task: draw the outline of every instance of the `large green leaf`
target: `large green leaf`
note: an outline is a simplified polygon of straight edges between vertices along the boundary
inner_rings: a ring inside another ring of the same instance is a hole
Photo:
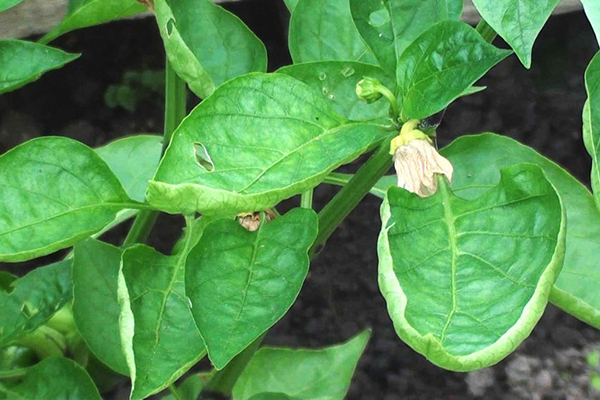
[[[262,348],[255,354],[235,385],[232,396],[236,399],[265,398],[281,399],[286,398],[309,399],[343,399],[350,385],[352,376],[361,355],[365,348],[370,336],[370,331],[365,331],[347,342],[340,345],[330,347],[319,350],[275,348]],[[263,393],[279,393],[279,396],[267,397]]]
[[[292,14],[289,32],[289,48],[294,63],[303,63],[317,61],[357,61],[369,63],[376,63],[376,59],[364,43],[353,22],[348,0],[299,0]]]
[[[97,25],[117,19],[134,15],[142,12],[147,9],[136,0],[70,0],[69,3],[67,14],[61,23],[41,39],[40,42],[46,43],[68,32],[78,29]]]
[[[293,304],[301,288],[309,268],[308,250],[316,237],[318,226],[317,216],[312,210],[299,208],[293,210],[269,223],[263,223],[257,231],[249,232],[235,220],[221,219],[208,224],[200,241],[188,256],[186,267],[186,293],[191,301],[194,318],[206,345],[210,359],[217,369],[221,369],[232,359],[281,318]]]
[[[482,368],[496,363],[512,352],[530,333],[544,311],[550,292],[563,264],[565,247],[566,217],[559,197],[538,166],[531,164],[519,164],[502,169],[500,183],[473,200],[464,199],[452,193],[445,178],[439,175],[439,188],[436,194],[424,199],[401,188],[391,187],[382,206],[382,231],[378,242],[379,266],[379,284],[398,335],[410,346],[441,367],[458,371],[467,371]]]
[[[267,53],[264,45],[239,18],[208,0],[155,0],[155,8],[157,21],[171,65],[176,71],[189,85],[191,90],[201,98],[206,98],[222,83],[237,76],[250,72],[265,72],[267,67]]]
[[[127,194],[131,199],[142,202],[145,200],[145,193],[147,189],[149,180],[152,178],[157,169],[161,154],[162,144],[162,137],[157,135],[137,135],[116,140],[102,147],[96,149],[96,151],[107,164],[120,181]]]
[[[36,269],[19,279],[14,278],[8,279],[7,273],[0,285],[0,347],[7,344],[25,334],[33,331],[46,322],[71,299],[71,260],[66,260]]]
[[[450,18],[447,0],[350,0],[350,7],[356,27],[382,67],[390,74],[395,74],[397,62],[404,50],[419,36],[433,24]]]
[[[140,245],[129,248],[122,254],[122,274],[119,286],[119,294],[122,304],[122,329],[121,334],[133,383],[132,399],[142,399],[159,392],[175,381],[202,358],[206,353],[205,346],[192,317],[189,301],[184,292],[184,264],[193,235],[189,234],[188,242],[181,254],[176,256],[165,256],[150,247]]]
[[[0,261],[16,262],[41,256],[72,245],[78,241],[100,230],[113,221],[120,210],[133,206],[118,180],[98,155],[85,145],[70,139],[59,137],[43,137],[30,141],[11,150],[0,157]]]
[[[297,64],[281,68],[276,72],[289,75],[307,84],[323,95],[335,112],[351,120],[364,120],[389,116],[389,104],[385,99],[381,99],[373,104],[369,104],[359,99],[356,93],[356,84],[366,76],[378,79],[391,90],[395,90],[395,80],[377,66],[363,63],[344,61],[326,61]]]
[[[586,148],[592,159],[591,184],[598,206],[600,207],[600,172],[599,168],[600,158],[600,53],[597,53],[587,68],[585,75],[585,82],[588,99],[584,107],[583,116],[583,137]]]
[[[13,39],[0,40],[0,77],[0,94],[12,91],[38,79],[46,72],[57,69],[78,58],[80,54],[70,54],[54,48],[31,42]]]
[[[298,0],[284,0],[285,3],[289,11],[292,12],[295,8],[298,2]]]
[[[446,0],[448,11],[448,18],[454,20],[459,20],[463,12],[464,0]]]
[[[523,64],[528,68],[531,66],[532,49],[536,38],[554,9],[561,0],[472,0],[475,6],[485,21],[512,47]]]
[[[24,0],[0,0],[0,12],[4,11],[17,5],[21,3]]]
[[[112,369],[122,374],[127,375],[129,371],[121,343],[119,321],[120,309],[117,292],[118,280],[122,252],[120,248],[93,239],[89,239],[77,244],[74,248],[73,271],[73,314],[79,333],[97,358]]]
[[[581,0],[586,14],[595,32],[598,41],[600,44],[600,3],[596,0]]]
[[[454,100],[460,96],[492,67],[509,55],[511,51],[498,49],[486,42],[477,31],[464,23],[453,21],[442,21],[430,28],[407,47],[398,61],[397,72],[397,80],[399,87],[399,100],[402,105],[402,113],[404,117],[420,119],[430,116],[443,109]]]
[[[188,214],[197,211],[205,213],[234,213],[266,209],[285,199],[317,186],[329,172],[363,153],[386,136],[389,128],[376,122],[357,123],[348,121],[331,110],[325,99],[304,83],[283,74],[262,74],[256,73],[237,78],[220,86],[214,94],[199,105],[183,122],[177,130],[155,176],[151,182],[147,197],[150,203],[167,212]],[[244,93],[243,101],[239,100],[240,93]]]
[[[561,273],[555,285],[550,298],[553,303],[582,320],[600,329],[600,292],[598,288],[600,281],[600,215],[593,197],[587,188],[556,164],[537,153],[532,149],[509,138],[488,133],[481,135],[461,137],[440,152],[450,159],[455,168],[453,190],[462,197],[475,198],[497,182],[499,178],[498,169],[515,163],[530,162],[540,166],[549,180],[556,188],[566,209],[568,221],[565,262]]]
[[[27,400],[50,399],[71,399],[102,400],[92,380],[85,370],[74,361],[66,358],[58,357],[51,357],[46,359],[34,366],[29,368],[23,380],[17,380],[13,379],[0,381],[0,393],[3,391],[9,395],[9,398],[15,398]]]

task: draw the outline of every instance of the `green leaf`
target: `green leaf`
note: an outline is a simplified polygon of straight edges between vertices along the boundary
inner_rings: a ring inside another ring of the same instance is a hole
[[[293,304],[301,288],[309,268],[308,250],[316,237],[318,226],[317,216],[312,210],[297,208],[269,223],[263,223],[256,232],[249,232],[235,220],[221,219],[208,224],[198,244],[189,254],[186,266],[186,293],[191,301],[194,318],[207,347],[209,358],[217,369],[221,369],[233,358],[281,318]]]
[[[343,399],[351,383],[351,379],[359,359],[365,348],[370,336],[370,331],[365,331],[342,345],[328,347],[320,350],[273,348],[261,348],[254,356],[240,377],[233,390],[233,399],[268,398],[257,396],[262,393],[282,393],[288,398],[307,399]],[[273,398],[286,398],[286,397],[269,397]]]
[[[597,40],[600,44],[600,3],[595,0],[580,0],[583,5],[585,13],[593,28],[597,38]]]
[[[470,371],[495,364],[512,352],[531,332],[544,311],[550,292],[563,264],[565,245],[566,217],[559,197],[538,166],[531,164],[520,164],[501,169],[500,183],[473,200],[464,199],[452,193],[445,178],[440,175],[438,193],[425,199],[398,187],[391,187],[382,206],[382,231],[378,242],[379,265],[379,284],[398,335],[410,346],[438,366],[455,371]]]
[[[372,104],[361,101],[356,94],[356,84],[366,76],[378,79],[391,90],[395,92],[395,80],[388,75],[380,68],[374,65],[345,61],[328,61],[324,62],[317,62],[297,64],[281,68],[276,72],[289,75],[307,84],[321,94],[335,112],[351,120],[366,120],[389,116],[389,103],[383,98]]]
[[[78,58],[81,54],[70,54],[54,48],[31,42],[13,39],[0,40],[0,71],[0,94],[15,90],[40,78],[42,74],[52,70],[57,69]]]
[[[17,5],[21,3],[24,0],[0,0],[0,12],[4,11]]]
[[[126,249],[122,256],[122,275],[119,291],[122,309],[121,334],[133,384],[132,399],[142,399],[159,392],[175,381],[202,358],[206,353],[205,346],[192,317],[189,301],[184,292],[184,265],[189,246],[179,256],[165,256],[150,247],[140,245]],[[194,235],[189,234],[188,241]]]
[[[114,20],[134,15],[146,11],[145,7],[135,0],[70,0],[67,14],[61,23],[41,39],[40,42],[47,43],[64,34],[74,30],[97,25]]]
[[[94,239],[89,239],[77,244],[74,248],[73,271],[73,314],[79,332],[90,349],[98,359],[112,369],[124,375],[128,375],[129,371],[121,343],[119,322],[120,308],[117,295],[118,279],[122,253],[121,249]]]
[[[28,369],[27,373],[22,381],[13,379],[9,380],[0,381],[0,392],[4,391],[11,396],[21,399],[27,400],[50,399],[77,399],[102,400],[92,380],[85,370],[72,360],[61,357],[51,357],[42,361],[38,364]]]
[[[113,221],[119,211],[125,208],[132,208],[132,204],[117,179],[108,167],[94,151],[81,143],[63,137],[43,137],[29,141],[11,150],[0,157],[0,261],[16,262],[39,257],[70,246],[82,239],[102,229]]]
[[[450,18],[447,0],[350,0],[350,7],[356,27],[384,70],[391,74],[395,74],[397,62],[403,52],[412,42],[432,25],[436,23]]]
[[[150,203],[167,212],[189,214],[198,210],[204,214],[227,213],[232,214],[269,208],[285,199],[314,187],[320,183],[328,173],[371,148],[388,134],[386,129],[394,129],[375,122],[361,123],[349,122],[331,110],[325,99],[305,84],[291,77],[281,74],[249,74],[225,83],[209,98],[200,104],[183,122],[177,130],[155,176],[151,182],[147,197]],[[243,101],[239,100],[239,93],[245,93]]]
[[[517,55],[526,68],[530,68],[531,64],[532,50],[536,38],[554,9],[561,0],[472,0],[475,6],[483,18],[515,51]]]
[[[462,14],[463,10],[463,0],[446,0],[448,11],[448,19],[455,20],[459,20]]]
[[[116,176],[131,199],[141,202],[145,201],[145,194],[148,187],[148,183],[156,171],[160,160],[162,145],[162,137],[155,135],[137,135],[116,140],[102,147],[95,149],[99,156],[105,161]]]
[[[355,61],[376,64],[376,59],[364,43],[353,21],[348,0],[299,0],[292,14],[289,32],[289,49],[294,63],[303,63],[317,61]]]
[[[298,0],[284,0],[286,6],[290,12],[293,12],[298,2]]]
[[[5,345],[27,333],[32,332],[46,322],[71,299],[71,260],[66,260],[33,270],[23,277],[18,279],[4,272],[0,288],[0,347]]]
[[[197,373],[186,378],[177,388],[177,392],[178,396],[176,397],[171,393],[161,399],[165,400],[196,400],[199,398],[200,394],[205,387],[209,376],[203,376],[208,374]]]
[[[187,82],[191,90],[201,98],[206,98],[223,82],[250,72],[267,72],[267,55],[265,46],[243,22],[236,16],[208,0],[155,0],[155,8],[157,21],[165,46],[171,64],[181,78]]]
[[[453,21],[445,21],[436,24],[420,36],[410,45],[406,49],[398,61],[397,74],[397,79],[399,86],[399,102],[403,105],[402,114],[408,118],[421,119],[428,117],[443,109],[460,96],[492,67],[509,55],[511,51],[498,49],[486,42],[477,31],[464,23]]]
[[[591,184],[596,201],[600,208],[600,172],[599,168],[600,158],[600,53],[597,53],[590,63],[585,73],[585,83],[588,96],[588,100],[585,104],[583,114],[583,137],[586,148],[592,159]]]
[[[568,227],[564,267],[553,289],[550,300],[556,305],[580,319],[600,329],[600,293],[597,289],[600,282],[600,261],[597,256],[600,252],[600,213],[595,204],[594,198],[584,185],[579,182],[563,169],[551,161],[540,155],[532,149],[509,138],[488,133],[481,135],[461,137],[442,150],[442,154],[450,159],[455,168],[453,190],[463,197],[474,198],[498,181],[499,177],[498,169],[515,163],[529,162],[534,163],[543,168],[545,175],[556,188],[566,209]]]

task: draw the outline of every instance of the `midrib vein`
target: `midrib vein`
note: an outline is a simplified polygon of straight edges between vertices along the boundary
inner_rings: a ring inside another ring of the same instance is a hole
[[[447,320],[440,337],[440,343],[443,343],[448,328],[454,315],[457,311],[457,301],[456,294],[457,290],[456,283],[457,254],[458,250],[456,237],[457,235],[455,224],[455,218],[451,208],[447,183],[444,182],[439,185],[443,195],[444,219],[448,228],[448,241],[451,254],[451,284],[452,304],[452,308],[447,318]],[[437,178],[441,180],[446,178]]]

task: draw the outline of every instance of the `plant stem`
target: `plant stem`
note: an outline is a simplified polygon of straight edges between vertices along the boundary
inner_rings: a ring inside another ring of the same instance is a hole
[[[337,227],[368,193],[381,177],[387,173],[393,164],[393,159],[389,152],[391,139],[397,135],[394,133],[383,142],[375,153],[359,170],[352,178],[325,207],[319,214],[319,233],[309,253],[312,258],[318,253],[327,240]]]
[[[485,40],[490,43],[496,38],[497,34],[493,28],[482,18],[476,27],[476,29],[484,39]]]
[[[305,208],[312,209],[313,197],[313,189],[312,189],[305,192],[301,195],[301,202],[300,207]]]
[[[0,371],[0,379],[5,379],[16,378],[24,376],[27,372],[28,368],[18,368],[20,369],[15,369],[3,371]]]
[[[226,367],[221,370],[216,372],[208,384],[207,389],[228,395],[232,392],[233,388],[239,377],[242,373],[259,347],[266,335],[266,331],[253,342],[244,350],[228,363]]]
[[[182,400],[182,398],[177,388],[174,384],[172,384],[168,386],[169,390],[172,394],[175,399],[178,400]]]
[[[185,117],[186,113],[186,87],[185,83],[176,73],[167,58],[166,64],[165,107],[165,120],[162,147],[162,155],[164,155],[172,137],[173,133],[177,127]],[[124,246],[136,243],[142,243],[147,239],[160,212],[152,210],[143,210],[138,214],[123,244]]]

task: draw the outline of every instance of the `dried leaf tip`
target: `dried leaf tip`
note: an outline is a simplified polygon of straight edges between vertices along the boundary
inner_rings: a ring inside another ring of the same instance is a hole
[[[277,213],[273,209],[268,209],[263,212],[256,212],[244,213],[238,214],[236,218],[241,226],[251,232],[257,231],[261,224],[261,215],[264,215],[266,223],[270,222],[277,217]]]
[[[152,11],[154,11],[154,0],[137,0],[137,2],[138,2],[150,9]]]
[[[444,174],[451,183],[453,172],[453,166],[447,159],[440,155],[431,143],[431,139],[425,134],[417,129],[416,129],[420,121],[412,120],[404,124],[399,135],[391,142],[391,153],[394,157],[394,164],[398,181],[397,186],[405,189],[422,197],[427,197],[433,195],[437,190],[437,180],[435,174]]]

